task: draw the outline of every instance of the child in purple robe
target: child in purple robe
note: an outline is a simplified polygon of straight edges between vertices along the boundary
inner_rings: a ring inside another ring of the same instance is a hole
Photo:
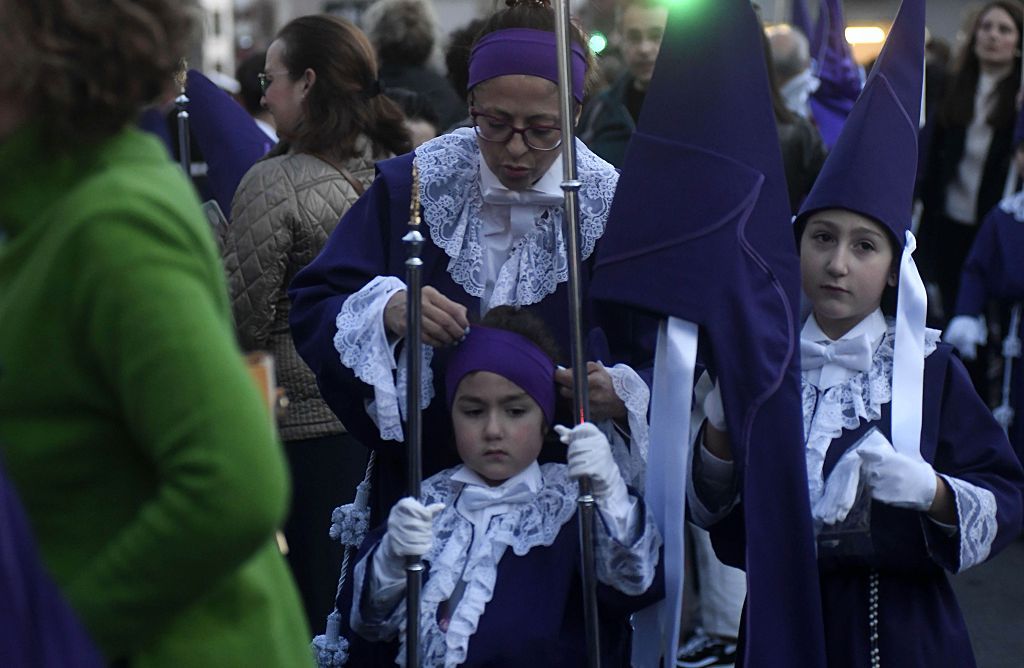
[[[993,556],[1020,533],[1024,474],[1000,427],[974,389],[966,371],[936,330],[924,329],[925,293],[911,255],[916,244],[909,228],[916,159],[916,123],[920,103],[924,13],[923,0],[905,0],[881,57],[836,146],[796,220],[803,291],[812,308],[801,333],[802,399],[808,487],[818,541],[818,565],[828,666],[975,666],[967,630],[945,572],[958,573]],[[697,522],[710,528],[719,556],[730,565],[743,566],[743,508],[734,483],[734,466],[718,388],[703,403],[707,419],[695,457],[690,491],[691,511]],[[754,660],[741,657],[737,667]]]
[[[422,666],[522,666],[560,668],[587,664],[579,568],[579,534],[576,516],[577,478],[589,475],[596,501],[595,551],[602,660],[605,666],[628,665],[630,647],[629,614],[660,599],[662,586],[659,564],[660,537],[641,499],[627,488],[604,435],[591,424],[554,428],[568,447],[568,464],[538,464],[536,459],[553,418],[556,393],[552,347],[540,321],[508,306],[492,310],[453,351],[446,369],[446,393],[461,464],[424,480],[421,499],[403,498],[392,508],[386,524],[367,537],[356,570],[351,627],[370,641],[392,642],[392,655],[401,665],[405,658],[405,556],[422,556],[428,567],[421,597]]]
[[[988,340],[988,328],[985,321],[985,314],[990,301],[997,301],[1002,309],[1008,309],[1024,300],[1024,273],[1021,269],[1020,259],[1024,253],[1024,191],[1020,191],[1005,198],[987,214],[980,227],[964,264],[956,306],[956,316],[950,321],[943,339],[955,346],[963,359],[974,360],[978,355],[978,346],[984,347]],[[1019,354],[1012,364],[1009,403],[1012,413],[1004,413],[1010,441],[1020,459],[1024,463],[1024,372]],[[1018,118],[1014,139],[1016,165],[1020,173],[1024,167],[1024,112]],[[1006,335],[1020,338],[1019,326],[1017,331],[1007,331]]]

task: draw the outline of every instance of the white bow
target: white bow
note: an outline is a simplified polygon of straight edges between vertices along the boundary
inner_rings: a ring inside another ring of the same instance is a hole
[[[564,200],[564,194],[554,194],[532,189],[521,191],[515,191],[498,186],[483,188],[482,193],[483,201],[490,204],[511,205],[525,205],[552,206],[562,204]]]
[[[489,487],[467,483],[459,498],[459,506],[467,511],[483,510],[497,504],[514,504],[530,502],[537,495],[524,480],[510,486]]]
[[[830,363],[838,365],[854,371],[866,371],[871,368],[872,358],[872,345],[865,334],[851,338],[825,344],[801,339],[801,370],[807,370],[820,368]]]

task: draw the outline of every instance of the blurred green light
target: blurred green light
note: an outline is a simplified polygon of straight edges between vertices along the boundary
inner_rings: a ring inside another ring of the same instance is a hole
[[[589,41],[589,46],[591,51],[595,54],[599,54],[604,51],[608,43],[607,37],[603,33],[596,31],[591,34]]]

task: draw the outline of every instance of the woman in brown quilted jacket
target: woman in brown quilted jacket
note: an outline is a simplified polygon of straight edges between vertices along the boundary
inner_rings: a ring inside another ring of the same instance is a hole
[[[362,477],[367,455],[321,398],[313,374],[297,354],[288,327],[289,302],[285,291],[294,274],[316,257],[336,223],[374,178],[374,160],[407,152],[411,148],[400,108],[380,93],[374,50],[358,27],[341,18],[319,15],[300,17],[284,26],[268,49],[264,71],[260,76],[264,105],[274,117],[282,143],[247,172],[235,194],[225,250],[238,338],[244,350],[269,350],[275,357],[279,381],[291,403],[279,426],[290,464],[294,497],[285,532],[290,547],[289,558],[312,628],[319,628],[333,607],[333,593],[342,547],[328,538],[332,509],[350,501],[356,484]]]

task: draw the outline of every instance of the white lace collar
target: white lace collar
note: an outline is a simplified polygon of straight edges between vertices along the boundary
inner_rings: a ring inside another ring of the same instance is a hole
[[[1002,199],[999,204],[999,208],[1004,212],[1012,216],[1018,222],[1024,222],[1024,191],[1020,191]]]
[[[818,390],[804,378],[802,385],[802,406],[806,449],[805,453],[809,491],[812,504],[820,497],[823,490],[823,465],[829,444],[845,430],[854,430],[863,421],[871,422],[881,418],[881,407],[892,400],[893,347],[895,320],[885,317],[886,330],[874,353],[870,370],[853,375],[845,381],[829,388],[818,396]],[[939,330],[925,329],[925,357],[936,350],[940,335]]]
[[[508,511],[491,519],[486,534],[487,540],[477,541],[474,547],[472,524],[455,510],[455,502],[466,483],[453,480],[454,475],[461,467],[447,470],[433,476],[423,483],[422,499],[425,504],[442,503],[447,505],[434,521],[434,547],[424,558],[430,565],[430,576],[423,588],[421,603],[421,617],[423,665],[454,667],[466,662],[470,637],[476,632],[479,620],[494,592],[499,561],[508,547],[519,557],[536,547],[552,545],[562,528],[575,513],[578,487],[568,476],[566,465],[547,464],[538,467],[541,486],[530,502],[513,505]],[[449,600],[461,579],[466,582],[462,597],[451,616],[447,632],[442,632],[438,625],[437,612],[440,603]],[[400,631],[401,646],[397,659],[400,665],[405,665],[405,623],[403,618]]]
[[[484,296],[485,281],[480,270],[484,251],[479,241],[482,200],[480,174],[480,155],[473,129],[463,128],[429,141],[417,148],[414,160],[419,172],[419,192],[424,218],[434,243],[449,256],[448,271],[454,281],[474,297]],[[501,268],[489,301],[490,306],[505,304],[524,306],[539,302],[557,289],[558,284],[568,280],[566,253],[562,229],[563,206],[538,207],[535,227],[513,244],[509,258]],[[583,183],[579,196],[581,258],[588,259],[604,230],[618,178],[614,168],[577,141],[578,179]]]

